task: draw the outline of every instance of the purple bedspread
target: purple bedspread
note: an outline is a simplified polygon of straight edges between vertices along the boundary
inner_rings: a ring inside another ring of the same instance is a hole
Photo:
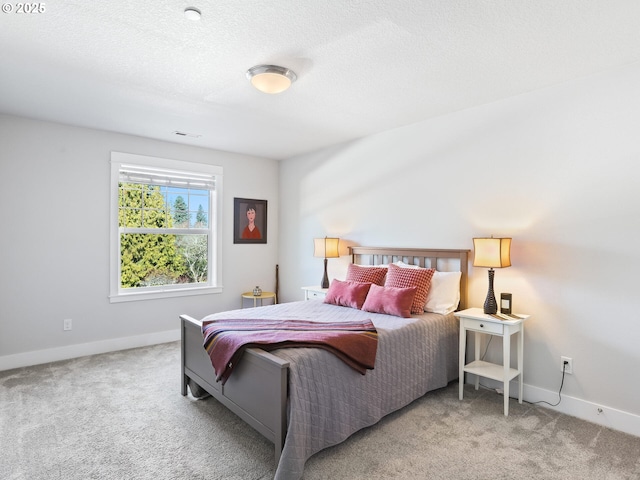
[[[240,360],[245,348],[257,347],[267,350],[297,347],[312,347],[328,350],[352,368],[364,375],[367,369],[374,369],[378,340],[377,332],[371,320],[343,322],[318,322],[302,320],[240,319],[221,319],[203,322],[202,329],[204,340],[204,346],[210,357],[216,374],[216,380],[224,384]]]

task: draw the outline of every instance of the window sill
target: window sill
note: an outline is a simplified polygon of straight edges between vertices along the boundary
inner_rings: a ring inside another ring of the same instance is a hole
[[[168,290],[158,290],[143,292],[137,292],[113,294],[109,296],[110,303],[117,303],[135,301],[150,300],[166,298],[181,297],[199,295],[222,293],[223,289],[220,285],[219,287],[199,287],[187,288],[176,290],[166,289]]]

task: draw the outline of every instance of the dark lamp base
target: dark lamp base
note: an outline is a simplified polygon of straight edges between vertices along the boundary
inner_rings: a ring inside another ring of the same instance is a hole
[[[327,258],[325,258],[324,261],[324,275],[321,284],[321,288],[329,288],[329,281],[327,271]]]
[[[498,309],[497,302],[494,294],[493,285],[493,281],[495,272],[493,269],[489,269],[488,273],[489,275],[489,287],[488,291],[487,296],[484,303],[484,314],[496,314]]]

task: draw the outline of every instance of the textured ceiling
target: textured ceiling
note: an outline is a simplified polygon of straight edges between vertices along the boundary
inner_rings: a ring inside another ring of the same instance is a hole
[[[278,159],[286,158],[345,141],[640,61],[640,0],[463,0],[228,0],[187,2],[160,0],[62,0],[45,3],[44,13],[18,13],[0,13],[0,112]],[[278,64],[293,69],[299,77],[290,90],[278,95],[265,95],[252,88],[245,76],[246,69],[258,64]],[[203,11],[199,22],[187,20],[182,13],[188,5]],[[197,138],[177,137],[175,130],[201,135]]]

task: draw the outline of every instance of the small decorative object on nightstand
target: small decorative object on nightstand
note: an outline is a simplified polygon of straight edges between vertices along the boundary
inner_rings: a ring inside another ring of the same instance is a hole
[[[324,300],[327,294],[328,288],[323,288],[320,286],[310,286],[306,287],[302,287],[305,293],[305,300],[317,299]]]
[[[463,400],[464,373],[471,373],[476,375],[475,384],[475,389],[479,389],[479,376],[503,382],[504,402],[504,415],[508,416],[509,402],[509,382],[518,377],[519,386],[518,401],[522,404],[523,392],[523,347],[524,323],[530,315],[514,314],[485,314],[481,308],[470,308],[454,314],[460,321],[459,370],[459,399]],[[503,365],[498,365],[480,360],[480,333],[503,337]],[[466,364],[466,344],[467,330],[475,333],[475,360]],[[517,369],[510,368],[510,341],[511,335],[518,333],[517,346]]]
[[[512,313],[512,294],[510,293],[501,293],[500,297],[501,301],[500,308],[500,312],[508,315]]]
[[[253,295],[255,296],[259,296],[262,295],[262,289],[258,286],[256,286],[253,291]]]

